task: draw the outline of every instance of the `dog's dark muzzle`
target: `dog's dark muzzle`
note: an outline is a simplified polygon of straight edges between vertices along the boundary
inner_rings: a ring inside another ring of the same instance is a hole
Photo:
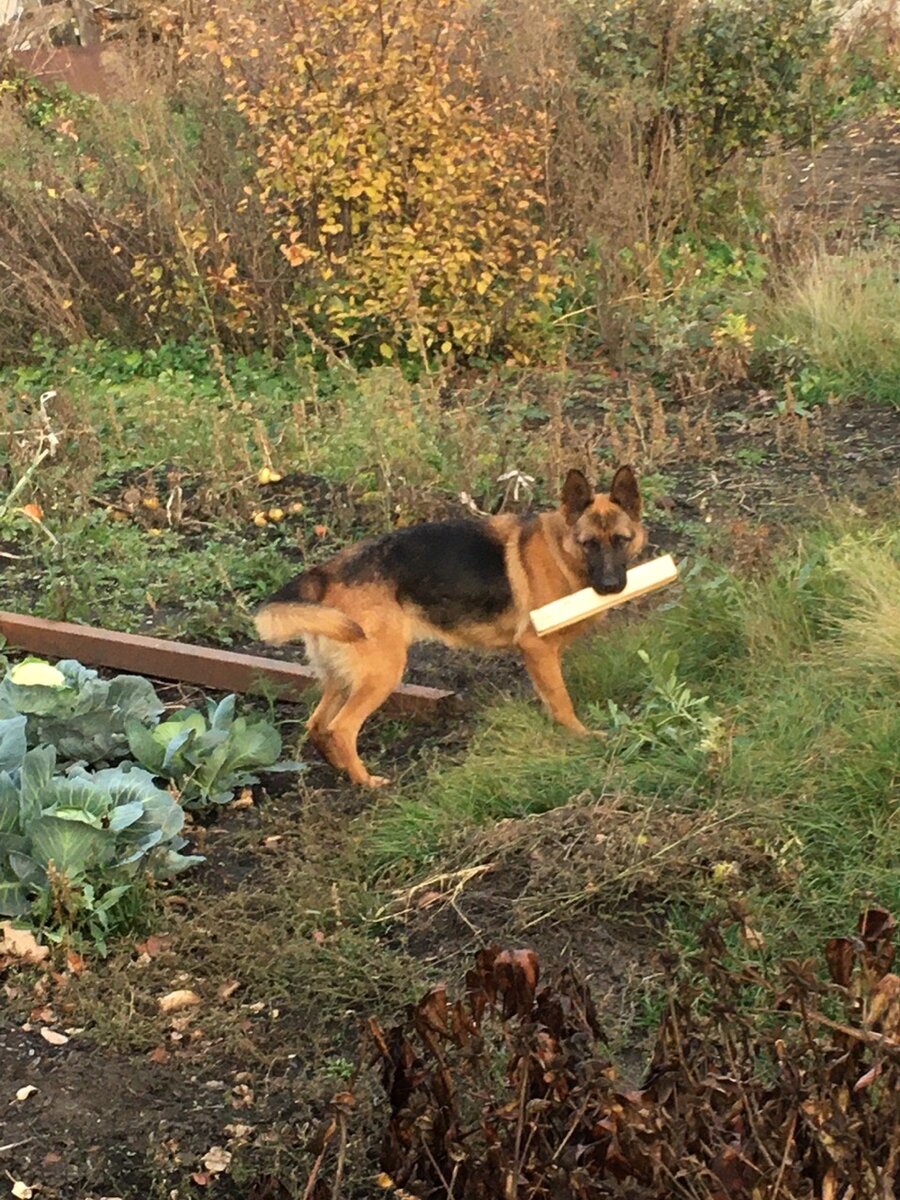
[[[592,588],[600,595],[608,595],[620,593],[624,590],[626,583],[626,577],[623,571],[621,579],[617,578],[613,580],[596,579],[592,579],[591,584]]]
[[[624,556],[621,561],[616,561],[617,555],[613,552],[601,550],[591,550],[588,556],[588,574],[591,587],[600,595],[608,595],[617,594],[625,589],[627,578],[627,574]]]

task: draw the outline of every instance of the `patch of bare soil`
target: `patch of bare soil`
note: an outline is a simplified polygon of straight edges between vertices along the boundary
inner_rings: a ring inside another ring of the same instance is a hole
[[[133,1197],[145,1194],[148,1158],[171,1155],[165,1144],[179,1139],[187,1126],[197,1144],[212,1145],[219,1135],[224,1104],[222,1092],[194,1083],[175,1067],[150,1062],[145,1058],[97,1048],[91,1041],[74,1035],[65,1046],[49,1046],[35,1027],[28,1029],[0,1027],[0,1078],[3,1082],[4,1119],[0,1139],[0,1167],[42,1196],[82,1196],[95,1195]],[[14,1100],[17,1093],[29,1086],[37,1089],[22,1101]]]
[[[900,223],[900,113],[885,113],[850,123],[837,130],[821,148],[814,152],[795,156],[787,178],[788,185],[787,202],[792,208],[814,218],[832,233],[840,233],[852,227],[862,226],[876,229]]]
[[[654,531],[656,549],[690,549],[696,530],[704,525],[728,526],[736,521],[782,529],[841,505],[862,506],[885,512],[893,507],[900,478],[900,409],[863,400],[823,407],[804,414],[774,410],[769,392],[758,392],[718,396],[711,410],[716,445],[706,455],[667,463],[663,471],[674,483],[662,501]]]

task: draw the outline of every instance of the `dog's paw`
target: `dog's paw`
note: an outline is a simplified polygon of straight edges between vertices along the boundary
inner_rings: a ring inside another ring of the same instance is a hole
[[[373,775],[369,775],[366,780],[362,781],[362,786],[372,789],[381,788],[390,784],[391,780],[387,777]]]
[[[600,728],[589,728],[579,722],[578,725],[572,725],[566,726],[570,731],[581,737],[592,738],[604,740],[608,738],[608,731]]]
[[[568,731],[578,736],[585,737],[590,736],[592,731],[587,728],[584,724],[579,721],[572,722],[571,721],[561,722]]]

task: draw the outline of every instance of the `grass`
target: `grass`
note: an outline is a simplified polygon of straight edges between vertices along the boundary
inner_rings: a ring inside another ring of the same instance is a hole
[[[358,1018],[374,1011],[387,1020],[443,970],[457,971],[474,918],[488,937],[541,941],[545,961],[587,947],[605,988],[617,970],[598,923],[611,942],[634,914],[648,918],[655,942],[627,946],[627,1007],[656,1005],[659,931],[690,948],[705,917],[738,904],[772,951],[802,952],[853,926],[859,903],[871,898],[900,910],[900,832],[897,813],[900,536],[885,523],[823,525],[781,553],[767,576],[750,578],[701,562],[646,620],[615,619],[616,634],[582,650],[571,665],[579,708],[608,738],[580,740],[552,727],[533,700],[490,703],[469,744],[424,739],[411,754],[402,725],[375,721],[369,734],[405,781],[398,793],[360,798],[320,768],[301,778],[298,793],[225,814],[198,835],[208,866],[156,897],[147,920],[172,941],[157,957],[134,953],[127,943],[49,996],[63,1019],[116,1050],[110,1061],[153,1095],[177,1081],[170,1169],[147,1161],[153,1189],[98,1178],[98,1190],[164,1196],[191,1192],[188,1174],[236,1116],[207,1084],[253,1074],[258,1103],[246,1117],[260,1132],[242,1194],[309,1194],[307,1136],[356,1056]],[[29,365],[0,371],[0,506],[44,445],[36,398],[54,388],[47,415],[62,444],[15,503],[39,502],[51,540],[14,512],[0,518],[3,608],[227,645],[247,633],[247,608],[296,569],[366,532],[440,511],[466,490],[483,509],[500,501],[499,477],[514,468],[533,476],[541,504],[570,455],[606,464],[612,454],[635,457],[660,501],[687,494],[678,471],[718,465],[701,410],[720,388],[771,385],[769,374],[753,377],[752,330],[785,390],[808,402],[864,396],[895,404],[900,394],[896,246],[806,261],[757,313],[753,298],[777,269],[758,236],[771,225],[755,186],[735,158],[734,188],[683,194],[677,175],[700,164],[677,153],[668,193],[615,202],[646,164],[615,161],[619,112],[630,129],[631,89],[607,129],[574,128],[573,201],[555,217],[599,257],[551,328],[574,339],[552,368],[517,372],[499,359],[412,381],[421,363],[359,371],[290,336],[277,293],[273,329],[285,358],[213,352],[203,339],[121,350],[101,341],[62,350],[38,343]],[[95,170],[132,195],[113,161],[93,165],[65,132],[69,110],[48,102],[17,174],[38,235],[23,258],[42,322],[14,302],[6,349],[23,347],[36,326],[61,340],[99,327],[80,294],[137,296],[128,268],[146,230],[125,255],[94,257],[77,221],[67,233],[58,214],[95,211]],[[244,208],[243,176],[230,170],[209,219],[239,239],[227,257],[266,265],[264,222],[232,218],[231,193]],[[158,997],[180,986],[197,986],[204,1005],[178,1030],[158,1012]],[[188,174],[232,162],[234,139],[215,128]],[[72,292],[71,260],[50,263],[48,227],[70,238],[82,282]],[[470,892],[447,895],[471,865],[495,863],[477,903]],[[169,1079],[133,1071],[138,1055],[163,1048],[171,1057]],[[696,519],[659,506],[660,525],[697,542]],[[253,524],[253,513],[296,502],[305,507],[282,523]],[[20,1025],[47,996],[9,989]],[[748,469],[776,452],[753,439],[734,455]],[[184,517],[165,520],[173,471],[184,491]],[[70,162],[79,174],[74,210],[57,202]],[[188,307],[169,329],[206,329],[208,314]],[[282,491],[257,484],[266,464],[293,478]],[[152,250],[167,269],[168,218]],[[401,911],[403,885],[433,881]],[[45,1129],[77,1146],[45,1106]],[[119,1123],[84,1135],[120,1143]],[[604,187],[586,193],[583,223],[578,173]],[[684,427],[663,400],[684,397]],[[47,1137],[39,1125],[28,1143],[42,1157]],[[371,1191],[372,1154],[357,1147]],[[881,95],[881,73],[873,69],[864,87]],[[128,123],[153,135],[150,112]],[[609,371],[617,346],[627,377]],[[138,488],[137,506],[124,512],[126,492]],[[46,1189],[37,1170],[16,1175]],[[167,336],[158,320],[139,334]],[[53,1090],[79,1096],[82,1082]],[[117,125],[96,146],[114,145]]]
[[[421,970],[399,947],[381,943],[368,923],[377,898],[348,874],[348,849],[326,825],[326,813],[311,812],[300,830],[292,813],[269,806],[263,827],[273,845],[262,855],[252,846],[242,852],[213,835],[209,848],[212,855],[225,855],[215,872],[229,880],[227,893],[208,875],[183,879],[180,890],[191,901],[187,912],[163,905],[157,921],[177,948],[164,953],[149,966],[120,955],[110,961],[109,971],[82,979],[76,998],[81,1019],[90,1022],[95,1039],[143,1052],[166,1037],[152,995],[163,992],[178,972],[187,974],[206,1000],[205,1022],[215,1029],[219,1045],[235,1055],[263,1059],[297,1038],[295,1049],[303,1052],[356,1053],[357,1017],[375,1009],[390,1009],[410,999]],[[247,1005],[264,1001],[285,1029],[245,1032]],[[233,979],[241,985],[235,1000],[219,991]],[[228,877],[231,870],[244,877],[236,881]]]
[[[538,814],[569,804],[596,805],[623,796],[607,830],[628,826],[651,847],[690,812],[740,828],[743,847],[758,851],[766,870],[740,881],[756,919],[779,949],[810,947],[845,923],[858,904],[873,900],[895,909],[900,905],[900,817],[897,810],[900,732],[895,669],[900,633],[894,601],[900,582],[900,537],[893,527],[857,524],[824,525],[778,556],[767,579],[746,579],[721,570],[698,571],[678,600],[598,641],[575,661],[574,688],[582,707],[609,730],[608,740],[579,740],[551,727],[534,705],[506,701],[490,709],[466,757],[383,807],[369,840],[373,870],[415,877],[464,848],[487,859],[498,848],[490,829],[495,821]],[[708,898],[691,870],[684,871],[689,893],[667,897],[703,912]],[[704,859],[728,854],[731,835],[717,848],[703,845]],[[559,851],[560,882],[565,877],[565,854]],[[678,852],[690,856],[690,835]]]
[[[347,541],[405,522],[459,508],[459,494],[465,491],[481,508],[492,509],[513,489],[505,474],[519,471],[533,480],[519,500],[543,502],[573,455],[585,457],[585,432],[576,428],[560,399],[573,380],[566,370],[491,376],[457,386],[448,378],[415,386],[396,367],[318,372],[261,355],[221,357],[195,342],[143,352],[120,351],[99,341],[57,352],[47,347],[30,365],[0,372],[0,409],[8,435],[0,436],[0,501],[24,480],[28,484],[0,516],[0,546],[8,604],[54,619],[89,621],[132,631],[153,626],[159,633],[229,644],[248,633],[247,608],[294,572],[296,563],[330,555]],[[602,406],[608,380],[592,375],[585,385],[593,405]],[[43,509],[44,530],[37,530],[16,506],[29,501]],[[644,473],[648,504],[669,481],[648,471]],[[282,486],[259,483],[261,467],[275,468],[283,478]],[[589,435],[587,454],[593,454],[600,437]],[[283,521],[266,521],[271,510],[281,509]],[[48,429],[59,443],[48,457]],[[606,476],[610,447],[598,472]],[[43,413],[37,398],[51,392]]]
[[[359,1019],[374,1012],[389,1021],[438,977],[457,973],[478,938],[537,947],[546,966],[580,957],[604,990],[605,1025],[632,1061],[660,1013],[660,942],[693,948],[706,917],[743,905],[728,946],[735,955],[812,949],[825,934],[852,929],[859,901],[872,896],[897,909],[900,836],[891,796],[897,785],[898,534],[874,519],[822,526],[781,551],[768,572],[750,578],[699,559],[646,619],[613,618],[615,633],[577,654],[570,673],[580,709],[608,738],[581,740],[551,726],[533,699],[496,702],[430,737],[379,718],[367,729],[368,753],[402,781],[397,792],[362,797],[315,764],[290,795],[221,815],[197,835],[208,865],[154,898],[147,927],[167,944],[151,961],[125,943],[69,984],[65,1014],[120,1070],[121,1054],[150,1072],[161,1053],[178,1085],[176,1112],[208,1076],[256,1090],[251,1117],[261,1137],[235,1155],[232,1177],[289,1179],[297,1196],[307,1187],[306,1127],[346,1082],[357,1056]],[[4,565],[4,606],[64,617],[226,644],[244,636],[247,607],[307,561],[389,521],[436,510],[460,483],[487,487],[500,460],[521,466],[547,459],[551,412],[533,375],[496,425],[497,395],[484,379],[437,404],[386,369],[363,387],[235,359],[227,364],[231,393],[198,347],[158,361],[84,349],[0,380],[22,437],[0,441],[0,487],[26,469],[35,449],[34,395],[55,385],[61,452],[35,474],[53,543],[23,521],[0,530],[0,548],[28,556]],[[659,505],[651,505],[653,525],[721,554],[720,531]],[[682,451],[656,457],[644,447],[649,500],[679,493]],[[204,1002],[181,1030],[157,1010],[161,994],[194,987]],[[369,1179],[382,1107],[357,1118],[368,1141],[350,1148]],[[195,1162],[225,1137],[213,1117],[184,1134]],[[185,518],[170,527],[163,516],[171,466],[183,472]],[[253,525],[253,510],[303,499],[304,511],[281,524]],[[162,507],[119,512],[127,489],[157,494]],[[289,475],[283,491],[258,485],[257,470],[268,461]],[[147,1178],[166,1179],[164,1165],[146,1160]],[[33,999],[23,992],[16,1011],[26,1021]],[[331,476],[309,484],[302,471]],[[519,436],[532,458],[518,458]]]
[[[804,399],[822,401],[833,395],[842,398],[863,396],[883,402],[900,403],[900,282],[896,268],[898,247],[895,241],[870,250],[857,250],[843,256],[820,252],[802,265],[759,313],[760,336],[764,345],[795,348],[803,364],[799,380]]]
[[[138,353],[117,350],[101,342],[57,352],[49,348],[30,365],[0,372],[0,499],[30,472],[28,486],[13,503],[35,502],[43,509],[45,531],[37,530],[18,509],[0,513],[0,546],[9,606],[22,605],[50,618],[95,621],[132,631],[153,624],[159,632],[228,642],[247,633],[246,607],[286,579],[298,556],[308,561],[334,552],[343,542],[424,514],[466,490],[481,503],[493,503],[500,488],[497,478],[512,466],[539,476],[543,450],[522,425],[529,400],[512,390],[498,399],[490,385],[475,385],[446,400],[407,381],[398,368],[381,367],[360,376],[351,371],[320,372],[265,357],[215,356],[197,342]],[[257,482],[261,467],[273,467],[286,479],[282,488]],[[258,514],[281,508],[284,522],[253,523]],[[47,428],[60,442],[47,458]],[[37,398],[47,391],[46,428]],[[179,496],[173,519],[166,517],[176,488]],[[230,597],[223,620],[215,612]]]
[[[614,620],[616,632],[573,659],[573,688],[582,709],[607,738],[582,740],[553,728],[531,700],[489,706],[466,754],[437,760],[427,779],[378,804],[369,842],[369,867],[400,882],[453,855],[473,831],[529,818],[569,805],[574,796],[625,802],[613,819],[624,828],[649,812],[661,828],[673,813],[708,813],[697,828],[738,827],[774,861],[795,855],[804,880],[816,883],[767,900],[777,928],[796,918],[820,928],[861,895],[897,896],[892,874],[897,832],[884,798],[895,784],[897,722],[885,680],[898,672],[896,538],[862,525],[851,533],[825,526],[779,557],[769,577],[749,580],[699,561],[686,575],[678,602],[667,600],[645,621]],[[30,397],[53,384],[61,395],[48,409],[64,440],[61,453],[41,467],[37,494],[58,545],[21,526],[14,549],[31,555],[4,568],[8,606],[46,615],[226,644],[246,636],[248,607],[308,561],[410,509],[416,515],[462,483],[483,487],[525,438],[536,457],[544,441],[523,431],[521,417],[535,403],[533,379],[513,400],[490,443],[497,401],[487,383],[440,404],[390,367],[360,378],[315,376],[259,358],[215,362],[200,345],[139,355],[86,346],[5,375],[8,407],[24,436],[6,443],[13,480],[29,461]],[[343,483],[282,524],[254,526],[250,515],[278,495],[257,484],[257,469],[268,462],[284,471],[317,471]],[[185,520],[168,526],[160,508],[117,511],[128,487],[166,497],[168,470],[183,472]],[[314,530],[326,519],[331,528],[323,539]],[[679,854],[695,833],[679,838]],[[640,863],[628,860],[629,879]]]
[[[284,573],[284,537],[269,535],[258,548],[248,550],[236,531],[222,533],[214,540],[192,539],[172,530],[157,531],[158,537],[140,526],[116,523],[101,511],[67,520],[52,553],[45,551],[40,591],[30,597],[31,580],[25,570],[9,572],[11,587],[17,575],[20,591],[15,603],[26,604],[34,615],[61,620],[96,622],[131,633],[152,626],[158,636],[196,636],[225,645],[249,634],[248,605],[280,582]],[[223,597],[230,598],[226,609]]]
[[[0,387],[7,395],[12,417],[21,424],[37,393],[55,387],[66,399],[50,404],[51,419],[63,404],[63,420],[72,415],[100,481],[143,467],[166,465],[185,469],[220,495],[239,486],[266,464],[321,474],[336,483],[352,483],[359,495],[372,490],[389,502],[426,487],[453,491],[465,486],[475,495],[518,459],[519,467],[535,470],[536,457],[520,427],[529,405],[510,390],[498,400],[490,383],[472,387],[445,403],[438,395],[444,376],[416,385],[397,367],[318,370],[300,361],[278,360],[264,354],[217,356],[198,343],[166,344],[154,352],[120,351],[100,341],[57,351],[48,347],[38,362],[0,372]]]

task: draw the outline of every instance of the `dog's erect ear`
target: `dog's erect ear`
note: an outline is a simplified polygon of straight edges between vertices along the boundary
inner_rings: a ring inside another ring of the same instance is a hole
[[[594,494],[592,487],[583,473],[576,469],[571,469],[568,473],[562,490],[562,507],[567,519],[571,524],[593,502]]]
[[[629,517],[637,521],[640,517],[642,508],[642,502],[638,483],[632,467],[626,465],[618,468],[613,479],[610,490],[610,499],[627,513]]]

